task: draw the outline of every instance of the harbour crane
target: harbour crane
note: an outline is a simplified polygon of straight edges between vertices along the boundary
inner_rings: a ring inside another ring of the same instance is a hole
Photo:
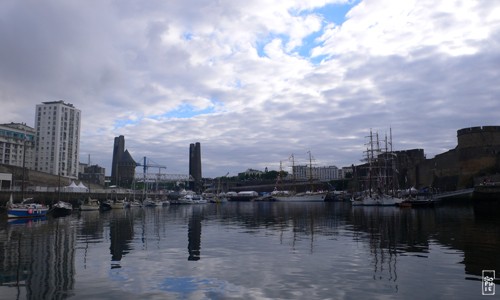
[[[161,169],[166,169],[166,166],[161,165],[156,163],[150,159],[149,159],[145,156],[144,156],[142,164],[137,162],[136,161],[136,166],[142,166],[143,168],[144,176],[146,176],[148,168],[158,168],[158,174],[161,174]]]
[[[137,162],[136,161],[136,166],[140,167],[141,165],[143,168],[143,174],[144,190],[146,190],[147,181],[151,180],[155,180],[153,181],[156,182],[156,190],[158,187],[158,181],[161,175],[161,169],[166,169],[166,166],[158,164],[144,156],[142,164]],[[156,178],[148,178],[151,177],[147,175],[147,172],[148,168],[158,168],[158,172],[154,177]]]

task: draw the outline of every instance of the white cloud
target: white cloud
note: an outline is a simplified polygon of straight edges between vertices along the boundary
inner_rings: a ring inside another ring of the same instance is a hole
[[[382,132],[392,126],[397,149],[424,148],[429,157],[455,147],[457,130],[464,127],[483,125],[498,125],[498,74],[500,27],[500,5],[492,1],[360,1],[347,13],[347,20],[340,25],[330,23],[312,10],[327,5],[330,10],[348,1],[152,1],[47,1],[43,2],[6,0],[0,4],[0,66],[1,122],[33,122],[35,105],[44,101],[64,99],[83,111],[81,157],[91,154],[92,161],[109,169],[112,153],[113,137],[123,134],[127,145],[136,161],[147,155],[155,161],[168,166],[172,173],[187,173],[189,143],[201,141],[204,176],[234,174],[247,168],[278,168],[279,162],[294,153],[303,160],[310,149],[319,164],[344,166],[359,162],[365,137],[371,127]],[[165,117],[185,105],[198,112],[209,109],[209,114],[196,114],[191,118]],[[313,46],[305,44],[310,37],[317,37],[309,58],[296,49]]]

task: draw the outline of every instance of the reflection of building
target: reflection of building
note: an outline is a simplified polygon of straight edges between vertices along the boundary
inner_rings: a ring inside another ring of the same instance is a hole
[[[202,186],[202,180],[201,157],[201,147],[199,141],[195,144],[190,144],[189,159],[189,174],[194,180],[192,188],[194,191],[201,192]]]
[[[34,142],[35,130],[25,124],[15,123],[11,123],[9,124],[0,124],[0,164],[12,165],[20,167],[23,167],[23,158],[24,160],[24,166],[29,169],[33,169],[33,161],[32,159]]]
[[[79,156],[80,128],[81,112],[72,105],[63,101],[55,101],[53,102],[45,102],[36,106],[35,126],[36,130],[35,153],[34,166],[35,170],[56,175],[60,175],[72,178],[78,178]]]
[[[24,286],[25,291],[21,291],[26,299],[61,299],[63,295],[69,295],[74,286],[75,280],[75,252],[76,234],[68,219],[57,225],[56,230],[52,227],[47,231],[49,224],[44,221],[24,220],[31,223],[29,230],[22,224],[9,227],[8,240],[1,244],[0,261],[3,273],[0,279],[0,286]]]
[[[124,255],[130,252],[131,248],[130,243],[133,239],[133,224],[131,224],[129,219],[124,216],[120,217],[119,215],[115,214],[109,225],[110,229],[110,247],[111,261],[115,263],[113,263],[112,268],[120,266],[119,262],[121,261]],[[121,209],[117,212],[123,212]]]
[[[201,220],[201,215],[198,210],[194,210],[193,215],[189,218],[188,229],[188,251],[189,253],[188,260],[192,261],[196,261],[200,259],[201,237],[201,231],[202,227]]]
[[[133,182],[135,174],[135,169],[137,164],[128,151],[129,150],[125,150],[125,141],[124,136],[115,137],[114,143],[112,164],[111,177],[111,184],[116,185],[122,187],[130,187]]]

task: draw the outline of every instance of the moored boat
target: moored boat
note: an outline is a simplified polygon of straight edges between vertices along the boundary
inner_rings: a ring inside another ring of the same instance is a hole
[[[309,176],[310,190],[305,192],[296,192],[297,187],[296,185],[295,162],[295,158],[293,154],[289,158],[292,162],[293,181],[292,186],[293,184],[294,189],[293,191],[283,190],[282,185],[282,180],[281,175],[283,171],[281,163],[280,161],[280,170],[275,189],[271,194],[272,199],[277,201],[288,202],[324,202],[329,192],[315,189],[313,182],[314,182],[312,166],[313,157],[310,151],[308,151],[309,157],[309,162],[308,166],[309,170]]]
[[[397,191],[395,175],[397,171],[395,168],[395,155],[392,150],[392,129],[389,141],[385,138],[385,149],[381,149],[378,133],[373,134],[370,129],[369,141],[367,145],[368,147],[365,153],[367,156],[365,160],[367,163],[366,190],[357,196],[352,198],[351,202],[353,206],[397,206],[404,200],[397,196]]]
[[[435,190],[431,188],[427,187],[426,188],[419,190],[414,189],[410,189],[406,194],[404,200],[400,203],[400,207],[404,207],[404,205],[408,205],[412,207],[433,207],[440,200],[435,197]]]
[[[293,202],[321,202],[325,201],[327,194],[327,192],[313,192],[293,193],[285,191],[286,192],[275,192],[271,193],[272,198],[276,200],[276,201]]]
[[[151,207],[162,206],[162,203],[160,201],[154,200],[150,198],[146,198],[143,202],[143,206],[146,207]]]
[[[49,209],[46,205],[34,202],[32,198],[22,200],[22,203],[13,203],[13,199],[11,194],[9,201],[7,205],[7,210],[8,218],[26,218],[41,217],[46,216]]]
[[[73,207],[71,204],[63,201],[59,201],[55,204],[54,204],[51,210],[52,215],[55,217],[59,217],[68,215],[72,213]]]
[[[191,193],[189,193],[181,197],[177,200],[176,199],[175,204],[202,204],[207,203],[207,200],[203,199],[204,198],[200,195],[195,194]]]
[[[81,204],[80,209],[82,211],[95,211],[100,209],[100,202],[96,199],[89,197],[85,203]]]
[[[352,205],[355,206],[394,206],[398,205],[403,202],[403,199],[394,196],[381,193],[368,193],[359,197],[361,198],[352,199]]]
[[[228,201],[252,201],[258,197],[260,195],[255,191],[242,191],[237,193],[231,192],[226,193],[226,198],[227,196]]]
[[[123,209],[127,207],[129,207],[129,202],[125,200],[107,200],[105,203],[109,205],[111,208],[112,209]]]
[[[129,203],[128,207],[130,208],[135,207],[142,207],[142,205],[139,201],[135,200],[134,200],[130,202]]]

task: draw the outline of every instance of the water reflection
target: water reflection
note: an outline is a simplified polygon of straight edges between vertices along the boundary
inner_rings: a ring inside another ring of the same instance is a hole
[[[22,223],[9,224],[3,229],[0,245],[1,276],[0,281],[2,286],[12,287],[15,291],[10,289],[2,292],[2,297],[37,299],[63,299],[72,295],[72,291],[75,281],[74,250],[76,235],[70,224],[70,219],[55,219],[53,220],[33,220]]]
[[[131,212],[127,209],[119,209],[117,210],[113,210],[110,212],[112,215],[109,226],[110,238],[110,249],[111,259],[112,263],[111,268],[120,268],[120,262],[123,256],[128,253],[131,249],[130,243],[133,239],[134,235],[134,231],[133,220],[129,217]]]
[[[412,286],[417,280],[429,285],[440,283],[462,293],[466,282],[480,281],[482,270],[500,270],[500,221],[492,209],[469,205],[454,205],[417,209],[401,209],[394,207],[352,207],[347,203],[228,203],[220,205],[179,206],[145,209],[115,210],[108,212],[83,212],[62,218],[9,223],[4,219],[0,224],[0,294],[11,299],[62,299],[70,297],[90,298],[107,293],[111,299],[123,292],[136,296],[153,295],[164,298],[170,296],[227,298],[231,292],[244,298],[298,298],[314,294],[314,298],[345,298],[345,294],[375,296],[378,292],[387,295],[411,296],[420,291]],[[460,278],[454,282],[447,281],[449,277]],[[356,290],[361,282],[365,290]],[[444,296],[435,290],[433,296]]]
[[[189,254],[188,259],[190,261],[196,261],[200,259],[201,237],[201,230],[202,226],[201,221],[202,218],[201,213],[201,209],[198,205],[193,208],[192,214],[189,218],[188,227],[188,250]]]

